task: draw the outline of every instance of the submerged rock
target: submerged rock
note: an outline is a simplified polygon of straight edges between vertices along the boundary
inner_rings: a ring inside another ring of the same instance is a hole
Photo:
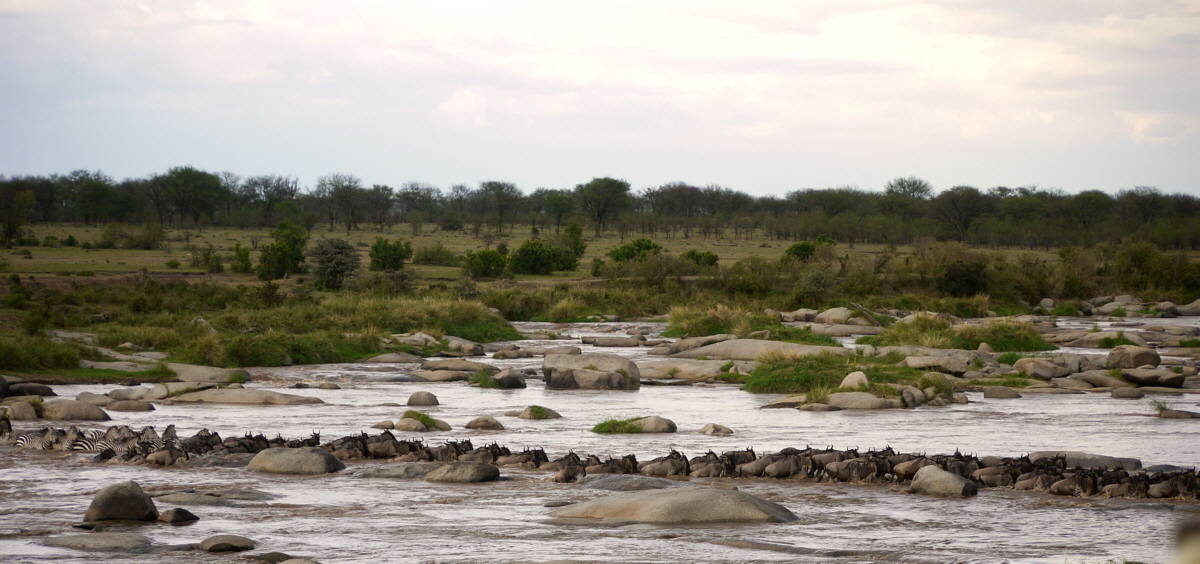
[[[148,547],[151,543],[150,539],[143,535],[134,533],[99,532],[101,533],[92,533],[49,537],[41,541],[43,545],[54,547],[88,551],[134,551]]]
[[[252,459],[247,467],[248,470],[282,474],[315,475],[336,472],[345,468],[345,464],[336,458],[326,450],[317,447],[285,448],[276,447],[267,449],[260,452]]]
[[[587,519],[658,524],[761,522],[790,522],[798,520],[797,516],[782,506],[743,492],[699,487],[679,488],[637,491],[612,495],[560,508],[551,513],[552,517],[572,519]]]
[[[257,545],[254,541],[248,538],[237,535],[225,534],[209,537],[202,541],[199,545],[202,550],[209,552],[239,552],[253,549]]]
[[[425,480],[431,482],[454,483],[474,483],[499,480],[500,472],[498,468],[489,464],[472,462],[453,462],[430,472],[425,476]]]
[[[303,396],[258,389],[219,389],[215,388],[196,392],[184,393],[174,399],[178,402],[213,403],[222,404],[277,405],[304,405],[325,403],[320,398],[307,396]]]

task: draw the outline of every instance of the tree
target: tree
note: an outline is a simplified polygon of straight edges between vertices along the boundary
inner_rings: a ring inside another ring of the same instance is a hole
[[[889,195],[900,196],[917,200],[926,200],[930,199],[933,193],[933,188],[929,183],[921,179],[914,177],[897,177],[886,184],[884,188],[885,194]]]
[[[13,239],[19,237],[22,229],[27,222],[30,214],[36,202],[36,198],[33,191],[24,189],[16,182],[7,182],[0,176],[0,218],[3,222],[0,237],[6,245],[11,245]]]
[[[516,207],[521,200],[522,194],[515,184],[495,181],[487,181],[480,184],[479,193],[491,212],[495,214],[496,220],[496,233],[502,233],[504,221],[514,214]]]
[[[933,219],[943,224],[954,236],[957,240],[965,242],[970,232],[982,219],[987,213],[991,206],[988,198],[976,188],[968,186],[956,186],[939,194],[933,201],[930,210]]]
[[[581,258],[586,251],[587,245],[584,241],[581,227],[575,221],[570,221],[565,229],[560,244],[569,249],[577,258]]]
[[[243,184],[244,189],[248,194],[252,194],[262,207],[262,225],[270,225],[274,219],[275,207],[282,202],[295,200],[299,192],[299,183],[298,179],[286,176],[268,175],[249,177]]]
[[[327,213],[330,220],[331,231],[334,223],[339,221],[345,224],[348,235],[352,229],[357,229],[365,210],[366,196],[360,179],[352,175],[339,173],[333,173],[318,178],[316,195],[326,201]]]
[[[292,273],[300,272],[305,258],[304,252],[308,237],[307,232],[302,228],[288,221],[284,221],[275,229],[270,232],[275,242],[268,245],[263,246],[257,271],[258,277],[263,280],[274,280],[284,278]]]
[[[57,177],[58,182],[69,203],[69,207],[75,216],[81,219],[85,225],[97,224],[106,219],[116,195],[111,178],[98,171],[94,172],[83,170],[77,170],[64,177]]]
[[[508,260],[509,270],[518,274],[549,275],[554,269],[557,262],[556,253],[553,247],[540,240],[528,240],[512,252]]]
[[[398,239],[393,243],[380,236],[370,248],[369,254],[370,260],[368,268],[373,271],[384,270],[398,270],[402,268],[404,261],[411,259],[413,255],[413,250],[410,243]]]
[[[171,168],[166,174],[157,176],[153,179],[160,184],[165,192],[166,198],[180,216],[191,218],[194,224],[198,224],[201,216],[212,216],[224,198],[221,182],[217,175],[199,170],[190,166]]]
[[[585,215],[596,224],[596,236],[601,235],[605,223],[609,221],[628,205],[630,185],[627,181],[604,177],[594,179],[586,184],[576,185],[575,194],[580,208]]]
[[[661,246],[648,239],[640,238],[635,240],[613,248],[609,251],[608,255],[615,262],[623,262],[633,260],[639,260],[651,254],[657,254],[663,250]]]
[[[322,239],[317,242],[310,251],[310,258],[314,264],[313,271],[318,287],[330,290],[336,290],[341,289],[347,279],[355,275],[361,267],[359,254],[355,246],[351,243],[343,239]]]
[[[467,275],[473,278],[494,278],[499,276],[503,273],[506,263],[505,257],[495,250],[487,249],[475,252],[470,252],[466,253],[464,270]]]

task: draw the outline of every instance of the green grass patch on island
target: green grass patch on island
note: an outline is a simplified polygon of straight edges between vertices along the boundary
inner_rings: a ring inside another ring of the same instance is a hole
[[[413,419],[418,421],[425,425],[428,428],[432,429],[436,427],[435,421],[428,414],[414,410],[408,410],[400,417],[403,419]]]
[[[528,409],[530,413],[530,418],[536,420],[549,419],[550,417],[549,413],[546,408],[536,405],[530,405]]]
[[[1180,341],[1180,346],[1187,348],[1200,348],[1200,339],[1187,339]]]
[[[708,309],[679,306],[671,309],[667,328],[662,335],[666,337],[695,337],[719,334],[734,334],[741,338],[747,338],[752,333],[760,331],[770,331],[770,340],[810,345],[833,346],[841,346],[833,337],[814,334],[809,328],[798,328],[785,325],[774,317],[719,305]]]
[[[636,426],[633,422],[645,417],[634,418],[621,420],[615,419],[610,419],[597,424],[590,430],[594,433],[609,434],[626,433],[624,434],[641,433],[640,427]]]
[[[981,325],[967,325],[951,326],[950,322],[930,316],[922,316],[906,323],[895,323],[878,335],[859,338],[855,343],[879,346],[902,346],[907,345],[949,349],[976,350],[981,343],[986,343],[999,352],[1027,352],[1053,350],[1058,348],[1045,341],[1032,324],[1000,322]]]
[[[864,371],[870,383],[869,391],[881,397],[895,396],[896,392],[888,383],[909,383],[915,385],[922,379],[923,372],[911,368],[896,366],[904,357],[894,354],[881,357],[869,358],[852,355],[823,354],[793,357],[769,353],[760,358],[758,365],[749,377],[745,377],[743,389],[753,393],[766,393],[807,394],[817,390],[836,390],[847,374],[856,371]],[[732,375],[724,381],[733,381]]]
[[[468,377],[468,382],[472,384],[478,384],[483,388],[501,388],[500,384],[492,375],[488,370],[481,369],[472,374]]]

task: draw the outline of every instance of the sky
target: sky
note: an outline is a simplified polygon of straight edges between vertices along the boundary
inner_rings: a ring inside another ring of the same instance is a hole
[[[0,174],[12,176],[98,169],[115,178],[143,177],[185,164],[219,173],[293,175],[310,187],[325,173],[350,173],[368,185],[425,182],[442,188],[491,180],[511,181],[523,190],[569,188],[603,175],[625,179],[638,189],[679,181],[701,186],[717,184],[756,195],[847,185],[875,191],[897,176],[917,176],[941,191],[956,185],[1060,188],[1068,192],[1154,186],[1166,192],[1200,193],[1200,1],[1037,0],[708,2],[704,1],[274,1],[0,0]]]

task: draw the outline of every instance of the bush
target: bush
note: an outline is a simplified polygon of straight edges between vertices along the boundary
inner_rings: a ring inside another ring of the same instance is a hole
[[[1109,349],[1123,345],[1137,345],[1136,343],[1126,338],[1125,337],[1123,332],[1118,332],[1118,337],[1105,337],[1100,339],[1098,343],[1099,347]]]
[[[240,242],[236,242],[233,248],[232,264],[231,271],[239,273],[249,273],[253,271],[253,267],[251,261],[249,249],[241,246]]]
[[[549,413],[546,408],[536,405],[530,405],[528,408],[530,413],[531,419],[540,420],[549,419],[550,417]]]
[[[598,257],[594,257],[592,262],[591,273],[592,276],[597,277],[601,276],[604,268],[605,262],[604,260]]]
[[[314,263],[313,272],[317,279],[316,283],[318,287],[331,290],[337,290],[341,288],[346,280],[352,277],[357,273],[361,266],[358,252],[354,245],[344,239],[322,239],[315,244],[309,256]]]
[[[222,273],[224,269],[221,259],[215,248],[211,243],[207,243],[206,247],[198,250],[194,248],[192,250],[192,266],[198,266],[203,268],[209,273]]]
[[[22,371],[78,368],[80,357],[78,349],[72,345],[64,343],[57,343],[44,336],[29,336],[13,334],[0,335],[0,370]]]
[[[465,266],[464,268],[466,275],[472,278],[495,278],[499,276],[503,273],[505,266],[505,258],[495,250],[487,249],[475,252],[468,252],[465,258]]]
[[[155,222],[150,222],[135,228],[121,223],[112,223],[107,225],[101,233],[100,238],[95,244],[95,248],[117,248],[150,250],[158,248],[165,236],[165,232],[161,225]]]
[[[439,223],[439,229],[446,231],[460,231],[463,227],[463,222],[456,214],[446,214]]]
[[[78,241],[76,239],[73,235],[68,235],[68,237],[62,241],[62,246],[74,247],[78,245]]]
[[[165,266],[170,269],[178,269],[181,267],[181,263],[175,259],[171,259],[165,263]]]
[[[410,243],[398,239],[393,243],[382,237],[378,237],[370,248],[369,255],[370,259],[368,269],[373,271],[386,270],[398,270],[402,268],[404,262],[413,256],[413,251]]]
[[[561,259],[560,255],[554,248],[539,240],[529,240],[522,244],[517,250],[512,252],[508,260],[509,271],[519,274],[549,275]]]
[[[613,248],[608,252],[608,256],[615,262],[622,262],[641,259],[650,254],[656,254],[662,251],[662,247],[648,239],[640,238],[635,240]]]
[[[709,251],[699,251],[692,249],[680,255],[680,257],[693,262],[697,265],[703,267],[710,266],[714,266],[718,263],[719,259],[718,255]]]
[[[1193,348],[1200,348],[1200,339],[1185,339],[1180,342],[1180,347]]]
[[[586,251],[587,245],[584,241],[582,229],[577,222],[571,221],[564,228],[560,243],[574,254],[577,259],[581,258]]]
[[[786,260],[792,258],[801,262],[808,262],[812,257],[816,250],[816,245],[809,241],[803,241],[791,245],[783,254],[782,260]]]
[[[984,272],[987,266],[987,260],[980,257],[970,257],[956,260],[948,264],[938,278],[936,284],[937,290],[952,297],[964,298],[984,293],[988,286],[988,279]]]
[[[440,241],[431,246],[417,248],[413,257],[412,262],[416,264],[440,266],[455,266],[459,264],[459,259],[452,251],[445,247]]]
[[[277,228],[271,231],[274,242],[263,247],[260,256],[260,261],[256,270],[258,277],[262,280],[274,280],[284,278],[290,274],[303,272],[304,251],[308,236],[304,229],[288,221],[282,221]]]

